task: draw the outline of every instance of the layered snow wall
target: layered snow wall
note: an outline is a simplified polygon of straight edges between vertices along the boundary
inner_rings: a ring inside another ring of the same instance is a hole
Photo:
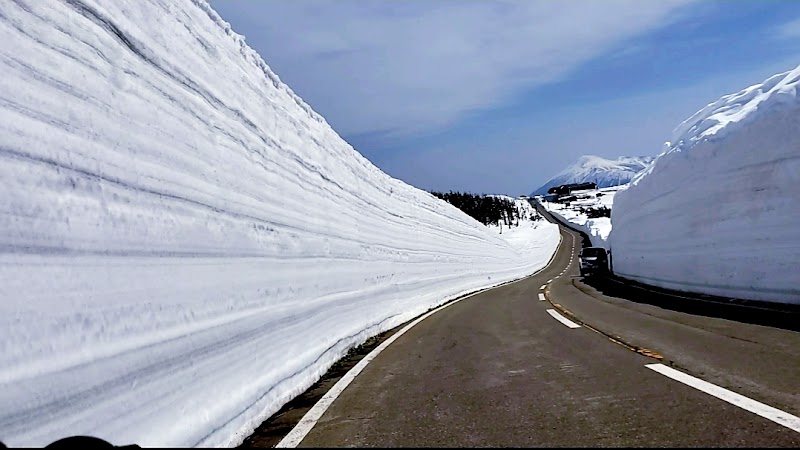
[[[261,58],[202,0],[72,0],[61,2],[21,1],[0,3],[0,318],[0,440],[11,446],[40,446],[69,435],[94,435],[118,445],[136,443],[143,446],[217,446],[238,444],[257,424],[311,384],[350,347],[461,294],[525,276],[544,266],[559,242],[557,227],[540,225],[520,249],[451,206],[380,171],[350,147],[270,70]]]
[[[628,189],[617,194],[612,212],[612,230],[608,239],[614,256],[614,271],[623,276],[666,288],[739,298],[800,304],[800,105],[797,91],[800,75],[799,67],[708,105],[678,127],[673,141],[649,168],[635,178]]]

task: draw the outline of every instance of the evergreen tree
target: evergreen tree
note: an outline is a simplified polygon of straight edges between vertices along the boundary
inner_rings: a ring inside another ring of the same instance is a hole
[[[495,197],[450,191],[449,193],[431,192],[431,194],[451,204],[485,225],[502,225],[504,222],[508,227],[513,226],[518,226],[521,214],[514,201]]]

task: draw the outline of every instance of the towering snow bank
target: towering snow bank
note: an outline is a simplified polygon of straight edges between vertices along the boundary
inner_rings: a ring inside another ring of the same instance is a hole
[[[600,188],[622,185],[630,182],[635,175],[647,167],[655,158],[647,156],[637,157],[621,157],[616,160],[612,160],[590,155],[583,155],[576,162],[556,175],[535,191],[531,195],[541,195],[546,194],[549,188],[565,184],[589,182],[594,182]]]
[[[616,196],[612,213],[613,229],[609,237],[614,257],[615,271],[625,276],[658,286],[725,296],[788,303],[800,303],[800,232],[800,101],[797,94],[800,72],[799,67],[708,105],[678,127],[673,141],[651,166],[634,180],[630,188]]]
[[[271,71],[258,55],[202,0],[72,0],[63,2],[21,1],[0,3],[0,332],[0,440],[11,446],[41,446],[66,435],[95,435],[117,444],[176,446],[215,446],[239,443],[254,426],[312,383],[351,346],[461,294],[529,274],[544,266],[558,243],[558,230],[542,224],[520,249],[451,206],[384,174],[351,148]]]

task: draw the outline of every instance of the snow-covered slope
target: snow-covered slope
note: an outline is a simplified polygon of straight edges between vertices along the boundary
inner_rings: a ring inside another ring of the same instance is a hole
[[[534,191],[532,195],[546,195],[548,188],[565,184],[592,182],[596,183],[598,188],[622,185],[630,182],[632,178],[650,164],[654,158],[649,156],[633,157],[621,157],[616,160],[605,159],[597,156],[583,155],[576,162],[555,176],[538,189]]]
[[[774,76],[762,83],[724,97],[702,109],[676,129],[673,141],[649,168],[634,179],[629,189],[617,195],[612,214],[613,229],[608,239],[614,255],[615,271],[625,276],[663,287],[734,297],[788,303],[800,303],[800,163],[800,100],[797,95],[800,73],[799,68]]]
[[[544,266],[560,240],[556,227],[542,224],[513,244],[444,202],[384,174],[356,152],[282,82],[203,0],[71,0],[67,2],[23,0],[0,2],[0,328],[0,439],[10,446],[41,446],[67,435],[94,435],[118,444],[150,446],[218,446],[236,444],[262,420],[316,380],[347,348],[459,295],[529,274]]]
[[[615,186],[591,190],[580,191],[576,193],[578,200],[569,202],[569,206],[564,203],[541,201],[541,203],[547,211],[564,221],[568,222],[575,228],[585,232],[591,241],[592,246],[608,248],[607,238],[611,230],[611,219],[607,217],[601,217],[589,218],[585,211],[589,209],[606,208],[613,209],[614,198],[618,192],[627,189],[627,185]]]

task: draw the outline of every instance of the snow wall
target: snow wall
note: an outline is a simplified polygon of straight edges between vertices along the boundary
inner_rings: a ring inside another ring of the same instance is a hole
[[[673,141],[651,166],[632,181],[630,188],[617,194],[612,211],[612,230],[609,237],[616,274],[649,284],[679,290],[763,301],[800,304],[800,101],[797,94],[800,71],[800,66],[709,105],[677,127]]]
[[[340,138],[320,116],[283,84],[258,55],[203,0],[22,0],[0,3],[0,281],[0,440],[11,446],[41,446],[68,435],[94,435],[118,445],[136,443],[143,446],[222,446],[238,444],[263,420],[318,379],[347,349],[464,293],[528,275],[543,267],[559,242],[557,226],[541,226],[541,241],[519,250],[455,208],[380,171]]]

